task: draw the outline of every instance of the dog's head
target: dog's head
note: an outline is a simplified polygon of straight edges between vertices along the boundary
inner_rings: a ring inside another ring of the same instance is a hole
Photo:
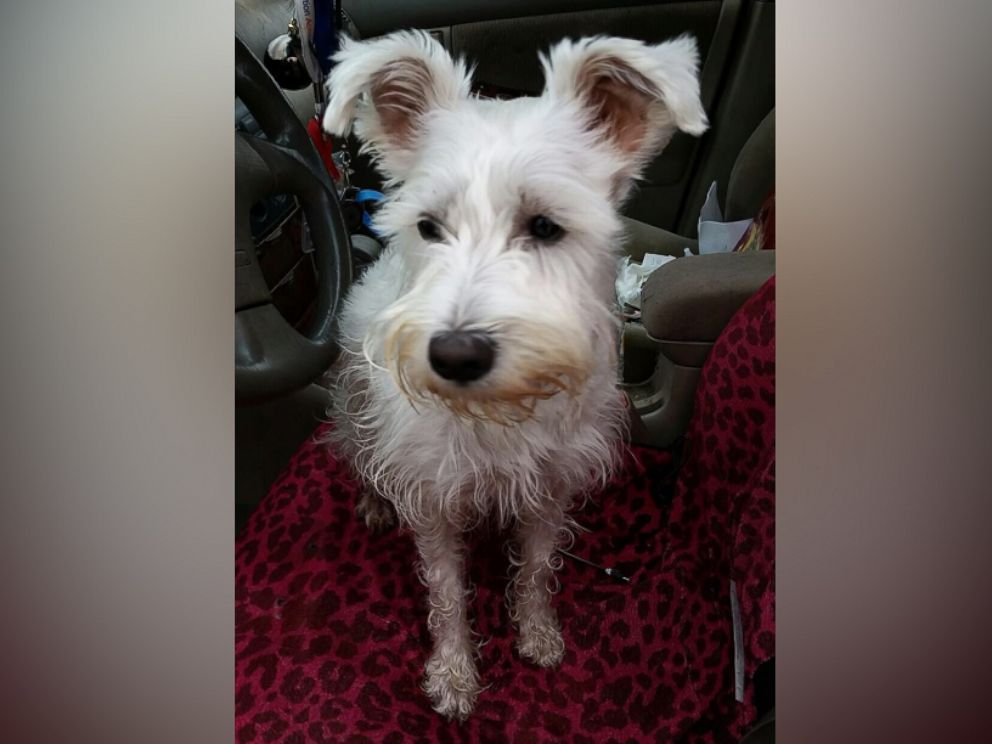
[[[365,341],[366,355],[383,360],[411,400],[440,400],[458,413],[503,421],[526,419],[538,401],[562,392],[577,394],[603,354],[612,348],[613,283],[621,229],[616,211],[642,170],[678,130],[700,135],[708,125],[699,97],[698,54],[694,39],[681,37],[653,47],[630,39],[598,37],[558,43],[542,60],[546,83],[542,96],[508,100],[485,100],[470,95],[470,72],[425,32],[403,32],[367,42],[344,41],[329,80],[329,102],[323,121],[326,130],[342,136],[352,128],[385,177],[391,194],[375,221],[404,262],[406,292],[377,318]]]

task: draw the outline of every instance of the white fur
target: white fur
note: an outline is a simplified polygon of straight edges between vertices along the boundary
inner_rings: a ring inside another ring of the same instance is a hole
[[[548,81],[548,92],[554,97],[565,100],[572,98],[576,95],[581,70],[591,57],[620,60],[643,76],[647,82],[662,94],[659,102],[670,112],[673,127],[694,135],[701,135],[707,130],[708,122],[699,97],[699,81],[698,76],[699,56],[695,40],[689,36],[682,36],[656,46],[649,46],[633,39],[598,37],[587,38],[576,41],[566,40],[552,49],[549,55],[542,57],[542,62]]]
[[[333,441],[370,490],[359,506],[370,525],[382,525],[386,502],[415,535],[431,610],[429,623],[435,642],[423,685],[440,713],[462,719],[470,713],[479,689],[467,612],[462,532],[483,518],[515,529],[513,561],[519,568],[510,589],[511,616],[520,628],[520,654],[544,666],[560,662],[564,647],[550,600],[557,547],[569,532],[568,509],[579,496],[610,478],[627,422],[616,383],[617,324],[613,296],[614,266],[620,243],[619,202],[635,176],[678,127],[699,135],[707,124],[699,100],[695,42],[685,37],[654,47],[630,40],[599,38],[559,44],[544,61],[548,87],[541,97],[496,102],[470,97],[467,70],[426,33],[406,32],[368,42],[345,42],[331,76],[324,127],[339,136],[354,127],[390,182],[389,199],[376,216],[377,227],[388,237],[388,249],[352,289],[339,319],[343,351],[333,374]],[[498,342],[495,364],[490,374],[464,388],[449,383],[431,371],[426,346],[433,333],[456,329],[487,330]],[[605,72],[612,84],[636,86],[630,102],[647,101],[635,114],[653,126],[645,137],[622,145],[601,125],[587,93]],[[526,234],[527,219],[541,213],[565,228],[563,239],[542,245]],[[424,242],[415,225],[427,214],[444,223],[444,242]],[[377,110],[373,85],[391,80],[391,111]]]

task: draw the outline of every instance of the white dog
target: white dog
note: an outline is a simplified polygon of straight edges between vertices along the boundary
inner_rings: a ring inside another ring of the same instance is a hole
[[[416,538],[422,578],[429,590],[429,626],[434,642],[423,685],[438,713],[463,720],[471,711],[480,688],[467,612],[464,530],[486,518],[515,529],[512,557],[516,572],[509,589],[510,616],[518,627],[518,653],[541,666],[557,665],[565,651],[552,600],[558,546],[570,535],[569,509],[578,497],[609,478],[624,435],[626,415],[616,384],[617,321],[614,294],[615,266],[622,238],[617,210],[641,171],[678,129],[697,135],[708,127],[699,96],[696,41],[685,36],[653,47],[628,39],[598,37],[558,43],[542,61],[547,84],[542,96],[500,101],[471,96],[469,71],[425,32],[403,32],[366,42],[344,41],[329,80],[329,103],[322,123],[327,131],[342,136],[352,127],[386,179],[389,197],[375,218],[389,244],[384,254],[353,287],[340,317],[343,354],[333,371],[333,444],[349,459],[367,489],[357,508],[372,529],[390,525],[395,514]]]

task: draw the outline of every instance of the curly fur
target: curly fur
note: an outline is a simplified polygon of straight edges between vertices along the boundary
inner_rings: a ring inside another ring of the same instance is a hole
[[[510,617],[519,627],[519,653],[539,665],[557,665],[566,650],[551,602],[559,557],[554,550],[570,535],[568,512],[575,500],[609,480],[619,454],[627,420],[616,385],[617,320],[613,295],[614,268],[621,235],[617,211],[634,178],[677,128],[701,134],[707,122],[699,102],[696,43],[685,37],[654,47],[630,40],[601,38],[561,43],[543,60],[548,86],[540,97],[495,102],[471,97],[468,70],[426,33],[405,32],[369,42],[345,42],[330,78],[325,128],[340,136],[352,127],[387,179],[390,196],[375,218],[390,245],[352,289],[339,320],[343,352],[332,373],[333,445],[346,456],[369,490],[358,505],[370,528],[388,526],[393,513],[416,537],[434,647],[426,666],[424,688],[440,713],[457,719],[469,715],[480,690],[468,613],[463,532],[485,518],[516,531],[512,559],[516,572],[508,591]],[[492,371],[469,385],[455,385],[432,372],[426,348],[433,334],[457,329],[486,332],[498,348]],[[541,213],[564,228],[562,239],[541,245],[527,233],[528,220]],[[425,241],[415,226],[427,216],[442,226],[442,240]]]

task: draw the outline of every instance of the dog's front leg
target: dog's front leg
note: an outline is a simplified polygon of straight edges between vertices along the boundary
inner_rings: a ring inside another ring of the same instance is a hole
[[[564,644],[556,613],[551,604],[555,579],[554,572],[560,567],[561,558],[555,551],[565,523],[565,516],[559,509],[553,508],[539,515],[528,515],[521,519],[516,531],[516,573],[512,581],[509,594],[511,619],[518,625],[517,649],[522,656],[543,667],[556,666],[564,656]]]
[[[467,613],[467,592],[464,563],[465,549],[460,531],[448,522],[440,521],[431,529],[420,529],[414,534],[420,556],[422,576],[429,593],[428,627],[432,635],[434,646],[426,667],[423,688],[432,701],[436,711],[450,718],[463,720],[472,712],[479,689],[479,681],[474,659],[474,650]]]
[[[386,532],[396,526],[397,519],[394,507],[384,498],[376,492],[372,486],[366,485],[361,489],[356,506],[356,512],[359,517],[364,520],[369,530],[374,534]]]

